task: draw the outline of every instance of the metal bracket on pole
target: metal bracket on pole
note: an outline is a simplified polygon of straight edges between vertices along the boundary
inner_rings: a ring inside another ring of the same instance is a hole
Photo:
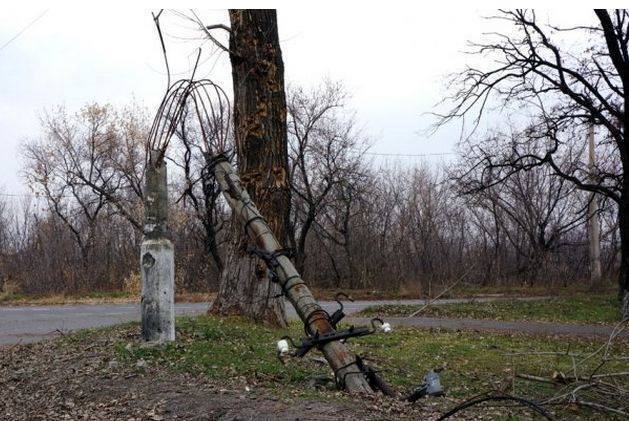
[[[371,328],[362,326],[360,327],[351,326],[347,329],[334,331],[322,334],[316,333],[312,336],[303,338],[299,344],[295,343],[291,337],[287,336],[281,338],[289,341],[296,350],[292,355],[300,358],[306,355],[311,349],[315,347],[319,348],[325,344],[334,341],[346,340],[346,339],[354,337],[366,336],[374,333],[378,330],[374,323],[379,322],[382,326],[383,322],[380,318],[374,318],[371,322]]]
[[[330,321],[334,328],[336,329],[339,322],[345,317],[344,308],[343,304],[340,300],[340,297],[343,296],[352,303],[354,300],[346,294],[342,292],[338,292],[335,297],[335,301],[339,304],[339,308],[330,316]]]

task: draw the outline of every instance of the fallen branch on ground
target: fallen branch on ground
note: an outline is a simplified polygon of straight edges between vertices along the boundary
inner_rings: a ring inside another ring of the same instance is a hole
[[[623,361],[629,359],[628,355],[612,355],[614,342],[627,327],[629,320],[625,319],[615,326],[607,341],[590,353],[571,353],[569,349],[564,352],[550,352],[546,351],[520,352],[507,353],[506,356],[517,356],[521,359],[524,356],[550,357],[559,359],[568,358],[572,371],[572,375],[566,376],[557,369],[554,375],[547,377],[524,373],[518,373],[513,376],[515,378],[558,386],[563,386],[551,396],[539,402],[544,405],[573,404],[586,407],[609,414],[629,416],[629,371],[611,371],[609,363],[613,361]],[[600,372],[605,368],[609,372]]]

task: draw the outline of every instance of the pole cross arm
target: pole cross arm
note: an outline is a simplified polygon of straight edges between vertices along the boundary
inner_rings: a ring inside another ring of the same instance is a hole
[[[351,326],[350,328],[343,330],[338,330],[323,334],[318,333],[311,337],[304,338],[300,344],[296,344],[290,337],[284,337],[284,339],[288,339],[296,349],[292,356],[301,357],[305,356],[313,347],[322,347],[323,345],[333,341],[345,340],[352,337],[356,337],[365,336],[374,333],[374,330],[366,327],[359,327]]]

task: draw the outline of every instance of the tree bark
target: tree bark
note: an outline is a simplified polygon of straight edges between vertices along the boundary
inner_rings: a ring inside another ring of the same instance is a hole
[[[276,10],[246,10],[238,9],[229,11],[231,30],[229,46],[233,77],[235,144],[238,162],[238,171],[243,184],[267,221],[273,233],[281,244],[287,244],[289,229],[290,193],[287,176],[288,168],[286,115],[286,103],[284,85],[284,70],[278,35]],[[232,236],[224,269],[221,276],[219,291],[211,311],[220,314],[236,314],[277,325],[286,325],[284,302],[279,287],[269,281],[266,268],[262,261],[250,257],[247,253],[248,240],[239,222],[231,221]]]

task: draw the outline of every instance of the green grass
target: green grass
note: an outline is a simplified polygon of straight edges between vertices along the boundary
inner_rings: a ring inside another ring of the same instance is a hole
[[[238,318],[225,319],[209,316],[200,316],[196,318],[182,318],[177,320],[178,341],[161,348],[133,347],[130,352],[126,344],[120,343],[117,349],[121,357],[136,360],[140,358],[151,359],[171,367],[178,371],[202,374],[214,379],[223,379],[243,375],[262,381],[288,381],[292,383],[299,383],[315,372],[315,365],[295,365],[283,366],[275,356],[275,344],[280,337],[287,333],[297,334],[295,331],[280,331],[258,325],[253,325],[246,321]]]
[[[559,284],[550,285],[546,283],[534,284],[529,283],[523,284],[513,284],[491,285],[484,286],[475,284],[460,284],[442,293],[441,298],[460,298],[490,296],[515,297],[549,296],[560,297],[567,297],[589,293],[589,286],[587,282]],[[418,280],[404,283],[397,289],[355,289],[351,290],[336,288],[313,288],[313,292],[316,298],[322,300],[331,300],[340,292],[348,293],[355,300],[431,298],[448,288],[448,283],[443,284],[439,282],[433,284],[430,289],[423,289],[419,286],[426,283]],[[600,292],[612,294],[617,290],[617,283],[608,280],[601,287]]]
[[[524,285],[520,284],[494,285],[481,286],[477,285],[461,285],[454,288],[443,296],[445,298],[481,296],[486,295],[492,296],[519,297],[544,296],[567,297],[578,295],[590,294],[588,282],[573,283],[571,282],[565,285],[532,284],[528,283]],[[612,294],[617,290],[617,282],[607,281],[601,287],[601,292]],[[435,289],[435,292],[441,291],[443,287]]]
[[[419,385],[427,369],[442,368],[442,380],[449,396],[461,398],[498,388],[526,396],[547,394],[549,385],[513,380],[515,372],[549,377],[556,371],[570,372],[573,363],[569,357],[514,357],[505,355],[512,352],[553,351],[585,354],[598,348],[605,341],[560,339],[519,335],[490,335],[467,332],[430,331],[407,328],[397,330],[390,334],[379,334],[352,340],[349,344],[352,351],[368,359],[372,365],[383,370],[383,375],[396,389],[405,392]],[[120,360],[132,363],[140,359],[181,372],[204,375],[212,379],[224,381],[238,377],[270,389],[286,389],[298,396],[311,396],[318,391],[307,381],[315,375],[331,375],[329,368],[314,361],[309,357],[321,354],[314,350],[303,359],[289,359],[284,366],[278,360],[275,353],[275,342],[287,333],[299,339],[301,328],[295,324],[288,330],[278,330],[251,324],[239,318],[224,319],[211,316],[178,319],[178,341],[161,348],[144,347],[138,343],[120,342],[116,347]],[[609,362],[604,369],[622,371],[616,362]],[[592,369],[599,361],[594,357],[589,363]]]
[[[419,316],[449,318],[463,318],[480,319],[545,321],[587,324],[602,323],[610,324],[619,321],[618,302],[614,295],[583,295],[579,296],[526,301],[510,300],[502,300],[482,303],[477,302],[429,306],[417,315]],[[408,316],[423,307],[419,305],[378,305],[369,307],[361,312],[360,315],[367,316]]]

